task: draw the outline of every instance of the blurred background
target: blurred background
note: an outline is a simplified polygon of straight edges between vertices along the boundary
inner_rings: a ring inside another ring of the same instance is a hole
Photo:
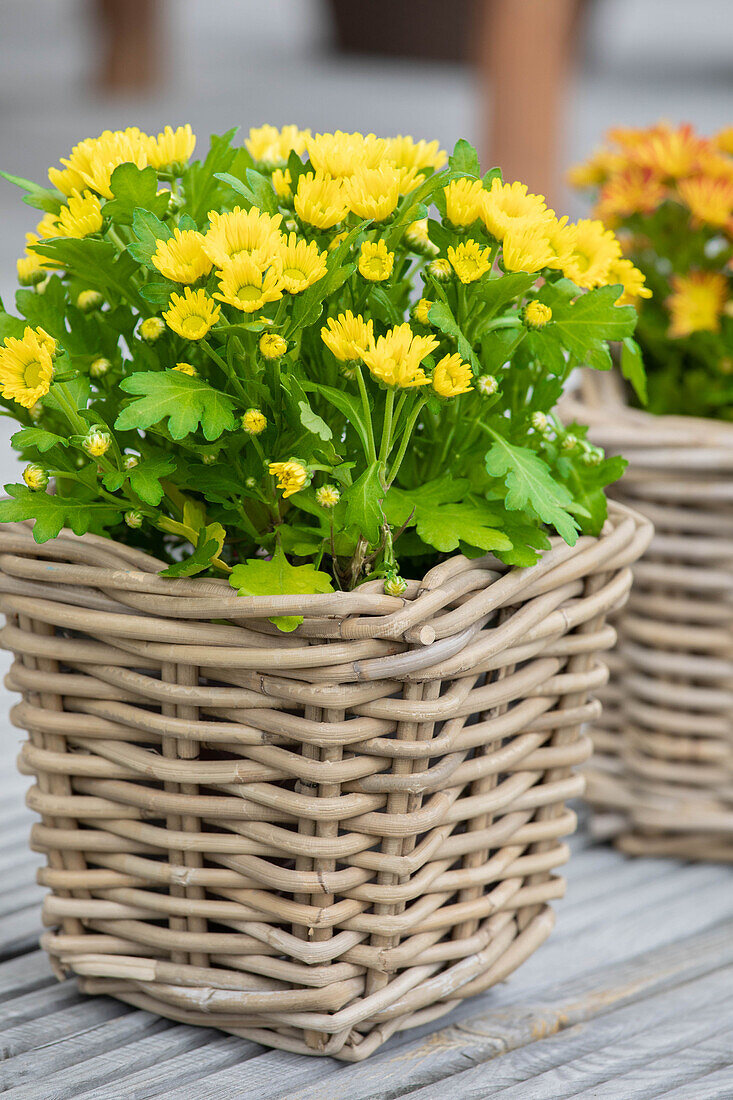
[[[484,165],[502,164],[507,178],[520,178],[547,196],[558,212],[583,213],[580,199],[565,192],[562,169],[590,152],[607,126],[689,121],[706,133],[733,122],[733,0],[153,0],[0,0],[0,168],[38,180],[80,139],[132,123],[154,132],[166,124],[192,123],[204,148],[208,134],[239,126],[294,123],[317,130],[341,128],[438,139],[449,149],[460,135],[478,144]],[[0,295],[12,309],[16,260],[37,217],[15,188],[0,180]],[[12,460],[0,428],[0,474],[10,473]]]

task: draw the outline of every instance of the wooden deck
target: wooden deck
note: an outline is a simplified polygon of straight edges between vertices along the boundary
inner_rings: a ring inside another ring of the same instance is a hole
[[[557,926],[549,941],[507,983],[463,1005],[437,1025],[394,1038],[367,1062],[355,1065],[276,1052],[212,1030],[176,1025],[109,999],[80,997],[73,980],[58,985],[36,944],[40,929],[39,904],[43,893],[33,880],[38,858],[26,850],[31,816],[22,803],[26,781],[14,774],[14,759],[22,735],[7,725],[5,697],[1,695],[0,782],[0,1092],[13,1100],[379,1100],[396,1097],[424,1100],[555,1100],[568,1097],[619,1100],[665,1096],[669,1100],[731,1100],[733,1096],[733,869],[714,865],[688,865],[670,861],[625,859],[582,833],[573,841],[566,899],[557,905]]]

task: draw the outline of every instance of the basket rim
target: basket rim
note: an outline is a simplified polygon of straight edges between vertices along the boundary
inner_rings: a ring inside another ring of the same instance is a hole
[[[430,569],[420,581],[411,581],[404,595],[397,597],[384,594],[379,581],[367,582],[355,591],[308,595],[238,596],[223,578],[169,578],[158,576],[165,563],[127,545],[90,533],[79,536],[64,528],[57,538],[38,544],[32,539],[32,521],[0,524],[0,573],[42,582],[52,590],[58,585],[91,587],[187,601],[191,617],[248,619],[295,614],[309,618],[351,620],[348,636],[393,637],[430,645],[437,636],[430,627],[418,627],[451,599],[465,593],[468,597],[467,608],[477,590],[500,586],[505,601],[507,587],[522,598],[555,573],[560,584],[570,568],[576,576],[581,560],[589,573],[595,571],[610,556],[615,569],[635,561],[651,538],[651,523],[632,508],[609,499],[608,518],[599,536],[581,536],[572,547],[556,536],[534,567],[506,567],[490,554],[472,560],[457,553]],[[353,628],[364,619],[364,635]],[[455,634],[456,621],[445,633]],[[553,585],[542,583],[539,590],[544,591]]]

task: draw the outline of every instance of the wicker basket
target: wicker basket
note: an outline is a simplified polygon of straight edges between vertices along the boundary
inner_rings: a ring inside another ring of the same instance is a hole
[[[575,825],[565,800],[582,792],[582,778],[572,774],[591,749],[580,725],[599,712],[590,695],[608,675],[596,655],[615,641],[605,613],[623,601],[630,584],[630,565],[648,544],[652,530],[642,517],[615,505],[603,535],[569,547],[557,540],[536,567],[510,571],[490,557],[471,561],[458,556],[436,566],[402,598],[385,596],[374,582],[350,594],[240,599],[224,581],[160,579],[161,563],[122,545],[89,535],[36,546],[24,524],[0,528],[0,588],[7,621],[2,641],[17,656],[7,683],[24,696],[12,719],[30,733],[19,766],[37,778],[27,801],[41,816],[31,843],[47,856],[44,944],[60,977],[73,971],[87,993],[105,993],[179,1021],[212,1026],[284,1050],[359,1060],[396,1031],[435,1019],[462,999],[504,979],[546,938],[554,921],[547,903],[563,894],[564,880],[555,873],[569,855],[561,840]],[[295,612],[305,617],[296,634],[280,634],[264,616]]]
[[[595,830],[614,837],[627,853],[696,859],[733,860],[733,425],[705,419],[652,415],[625,407],[621,390],[613,375],[584,377],[581,401],[566,402],[562,415],[591,424],[591,438],[611,453],[623,452],[630,466],[613,492],[617,499],[647,515],[657,530],[649,550],[634,570],[634,587],[629,602],[615,620],[621,643],[612,657],[610,684],[600,692],[604,705],[602,719],[592,731],[595,752],[587,774],[587,797],[597,812]]]

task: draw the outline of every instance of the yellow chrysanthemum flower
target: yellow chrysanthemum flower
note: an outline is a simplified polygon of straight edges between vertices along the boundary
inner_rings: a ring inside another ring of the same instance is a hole
[[[551,257],[546,266],[552,269],[561,270],[570,260],[574,251],[576,235],[575,226],[569,225],[567,216],[557,219],[554,215],[541,223],[541,234],[547,244]]]
[[[294,198],[295,211],[303,221],[320,229],[329,229],[345,219],[349,211],[343,180],[321,173],[308,173],[300,176]]]
[[[316,243],[299,239],[295,233],[291,233],[288,239],[283,238],[279,246],[277,254],[282,268],[281,276],[283,289],[290,294],[300,293],[323,277],[327,273],[326,252],[320,252]]]
[[[434,303],[430,300],[423,297],[417,303],[414,308],[413,313],[416,320],[421,324],[427,326],[430,324],[429,315],[430,308]]]
[[[254,160],[268,167],[285,166],[291,151],[301,156],[310,137],[310,130],[302,130],[294,125],[287,125],[279,129],[271,125],[264,125],[260,127],[251,129],[245,143],[247,149]]]
[[[16,264],[19,283],[23,286],[29,286],[34,285],[46,277],[47,272],[40,262],[40,258],[31,252],[18,259]]]
[[[148,163],[157,170],[181,169],[190,159],[194,151],[196,143],[196,137],[189,123],[174,129],[169,125],[154,138],[149,138],[148,153]]]
[[[348,235],[348,230],[343,230],[335,235],[329,242],[327,246],[327,252],[330,253],[336,249]]]
[[[199,373],[192,364],[185,362],[178,362],[172,369],[190,377],[196,377]]]
[[[527,326],[534,329],[543,328],[552,318],[552,309],[540,301],[533,299],[526,304],[523,313],[523,318]]]
[[[82,238],[100,232],[103,222],[100,200],[97,195],[87,190],[84,194],[74,193],[69,197],[67,205],[62,207],[58,215],[57,224],[58,235],[73,238]]]
[[[106,198],[111,198],[110,179],[115,168],[123,163],[132,163],[141,169],[147,166],[150,138],[136,127],[130,127],[125,130],[115,131],[106,130],[97,138],[85,139],[73,148],[69,157],[60,161],[74,178],[79,178],[82,184],[74,190],[81,190],[84,186]]]
[[[358,264],[358,269],[363,278],[372,282],[379,282],[387,280],[393,272],[395,255],[387,249],[386,243],[382,238],[375,242],[364,241],[361,246]]]
[[[287,202],[292,199],[293,195],[292,190],[292,177],[289,169],[285,169],[277,168],[272,175],[271,181],[276,195],[283,202]]]
[[[616,304],[621,305],[632,304],[638,298],[652,298],[652,291],[645,284],[645,277],[641,271],[635,267],[630,260],[623,258],[617,258],[610,265],[606,277],[607,285],[621,284],[624,289]]]
[[[605,283],[611,263],[621,257],[621,247],[615,235],[598,220],[585,219],[575,223],[575,243],[572,258],[562,267],[563,274],[579,287],[590,290]]]
[[[8,336],[0,347],[0,392],[4,398],[13,400],[27,409],[33,407],[39,399],[48,393],[53,377],[53,353],[56,344],[43,330],[27,327],[21,339]]]
[[[174,282],[190,285],[209,273],[212,267],[212,262],[204,247],[206,238],[196,230],[181,230],[177,227],[169,240],[159,240],[155,251],[152,256],[152,262],[162,275]]]
[[[484,190],[481,208],[481,217],[488,231],[498,240],[502,240],[508,229],[519,221],[531,220],[536,223],[552,216],[548,211],[543,196],[529,193],[526,185],[517,182],[511,183],[503,183],[496,177],[492,182],[490,191]]]
[[[243,430],[248,434],[253,435],[258,435],[262,433],[267,426],[267,419],[260,409],[256,408],[250,408],[242,415],[241,422]]]
[[[432,336],[416,336],[408,323],[404,323],[387,331],[385,335],[377,338],[376,343],[361,354],[361,358],[373,376],[386,385],[403,388],[410,388],[430,384],[430,378],[426,375],[421,366],[422,360],[439,346],[438,340]]]
[[[281,335],[274,333],[265,333],[260,337],[259,344],[259,349],[264,358],[270,360],[275,360],[282,357],[286,353],[288,345]]]
[[[504,266],[509,272],[539,272],[556,258],[543,231],[545,221],[529,219],[511,222],[504,233],[502,243],[502,255]]]
[[[354,315],[351,310],[347,310],[336,318],[330,317],[321,329],[321,338],[338,361],[347,362],[360,359],[365,351],[374,344],[373,320],[365,321],[361,315]]]
[[[169,327],[185,339],[190,340],[201,340],[219,319],[221,310],[202,289],[193,291],[187,286],[182,295],[172,293],[170,309],[162,314]]]
[[[445,356],[436,364],[432,377],[432,386],[436,393],[443,397],[454,397],[468,392],[473,389],[473,376],[470,366],[464,362],[459,354],[454,353]]]
[[[491,252],[489,248],[482,248],[474,239],[459,243],[456,247],[449,246],[447,252],[449,261],[461,282],[465,284],[469,284],[476,281],[489,271],[491,260]]]
[[[429,142],[422,140],[416,142],[410,135],[399,135],[386,140],[384,151],[385,159],[399,169],[403,170],[403,191],[419,182],[418,176],[423,176],[438,170],[444,166],[447,160],[447,153],[441,149],[437,140]]]
[[[280,262],[276,260],[263,270],[253,257],[246,253],[241,253],[224,265],[218,276],[220,291],[213,294],[216,299],[247,313],[251,313],[262,309],[267,303],[279,300],[282,296],[282,286]]]
[[[399,202],[401,178],[399,171],[390,165],[383,165],[378,168],[361,168],[352,176],[344,180],[343,191],[350,210],[360,218],[382,221],[393,213]]]
[[[702,222],[715,227],[725,227],[733,216],[733,179],[719,178],[708,176],[699,176],[681,180],[676,187],[681,199],[688,207],[695,218]]]
[[[668,333],[671,338],[683,338],[699,331],[719,332],[720,328],[720,320],[727,294],[727,278],[720,272],[695,271],[686,276],[674,276],[671,281],[673,292],[665,301],[670,314],[670,325]]]
[[[336,178],[343,178],[351,175],[362,167],[377,167],[383,154],[385,144],[384,139],[377,139],[372,133],[365,138],[361,133],[349,133],[338,130],[332,133],[322,133],[309,137],[307,144],[308,157],[316,173]]]
[[[288,498],[306,486],[310,480],[308,471],[304,464],[296,459],[292,459],[282,462],[269,462],[269,473],[277,478],[277,488],[282,491],[284,498]]]
[[[79,193],[85,188],[85,182],[80,173],[71,168],[61,169],[51,166],[48,171],[48,176],[51,183],[54,187],[64,195],[68,197],[75,192]]]
[[[481,180],[473,180],[466,177],[453,180],[443,189],[446,202],[446,212],[448,219],[454,226],[462,228],[468,227],[478,220],[482,213],[484,200],[487,193],[483,187]]]
[[[242,254],[249,254],[262,266],[272,259],[283,239],[279,227],[282,220],[282,214],[269,215],[253,207],[247,212],[237,206],[232,211],[221,214],[213,210],[209,214],[210,227],[205,236],[203,247],[210,258],[218,267],[223,267],[228,261]]]
[[[60,236],[58,221],[58,216],[47,211],[36,225],[36,240],[46,240]],[[31,235],[27,233],[26,238],[27,242]]]

